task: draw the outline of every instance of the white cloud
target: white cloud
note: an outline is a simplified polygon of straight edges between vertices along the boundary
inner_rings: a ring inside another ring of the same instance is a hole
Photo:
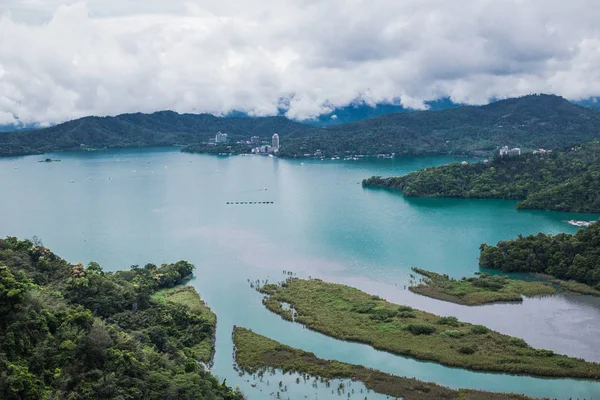
[[[600,94],[600,34],[596,26],[600,12],[594,0],[456,0],[452,1],[436,0],[259,0],[244,2],[237,0],[168,1],[97,0],[75,3],[63,0],[0,1],[0,125],[18,119],[27,123],[53,123],[85,115],[101,115],[168,109],[184,112],[209,112],[218,114],[240,109],[255,115],[273,115],[284,104],[291,118],[311,118],[359,99],[371,104],[400,100],[406,107],[423,108],[425,101],[448,96],[459,102],[482,104],[492,99],[538,92],[558,93],[574,100]]]

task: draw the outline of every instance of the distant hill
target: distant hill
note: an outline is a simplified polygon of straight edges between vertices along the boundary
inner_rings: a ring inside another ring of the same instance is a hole
[[[99,148],[180,145],[197,144],[213,137],[219,130],[228,133],[231,141],[247,139],[255,135],[267,140],[275,132],[282,138],[280,156],[291,157],[313,154],[320,148],[324,156],[352,154],[374,155],[382,153],[394,153],[398,155],[473,154],[485,155],[504,145],[521,147],[525,149],[542,148],[559,148],[592,141],[600,138],[600,113],[571,103],[563,98],[551,95],[531,95],[525,97],[503,100],[482,107],[467,106],[438,110],[392,113],[356,122],[324,127],[313,126],[293,121],[281,116],[273,117],[245,117],[241,116],[219,117],[209,114],[180,114],[170,111],[163,111],[150,114],[125,114],[113,117],[85,117],[48,128],[0,133],[0,156],[34,154],[52,151]],[[369,111],[364,104],[355,109],[348,109],[337,119],[354,118],[391,110],[383,106]],[[435,107],[451,107],[447,100]]]
[[[231,140],[248,139],[253,135],[261,136],[266,139],[276,132],[282,137],[305,134],[315,128],[281,117],[246,118],[240,117],[223,118],[208,114],[180,114],[170,111],[163,111],[150,114],[125,114],[114,117],[87,117],[67,122],[45,129],[0,133],[0,156],[36,154],[52,151],[74,150],[84,148],[102,148],[181,145],[202,142],[214,137],[218,131],[227,132]]]
[[[352,154],[374,155],[382,153],[394,153],[398,155],[477,154],[486,155],[505,145],[527,149],[544,148],[559,148],[597,140],[600,136],[600,113],[574,104],[561,97],[552,95],[531,95],[522,97],[498,101],[484,106],[466,106],[452,109],[389,114],[358,122],[328,127],[311,135],[282,141],[281,155],[289,157],[311,154],[320,149],[325,156]]]

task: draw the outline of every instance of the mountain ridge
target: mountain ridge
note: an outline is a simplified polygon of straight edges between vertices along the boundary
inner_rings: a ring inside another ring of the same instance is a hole
[[[557,148],[597,140],[600,130],[600,113],[574,104],[559,96],[541,94],[502,100],[482,106],[464,106],[455,108],[386,114],[364,120],[326,127],[317,127],[290,120],[283,116],[265,117],[220,117],[209,114],[180,114],[173,111],[158,111],[150,114],[132,113],[103,117],[95,116],[83,117],[48,128],[0,133],[0,156],[36,154],[52,151],[122,147],[165,146],[195,144],[208,140],[219,131],[227,132],[231,141],[248,140],[252,135],[268,139],[275,132],[282,138],[281,157],[303,156],[321,150],[324,156],[351,154],[374,155],[382,153],[401,155],[466,154],[489,153],[504,145],[528,148],[546,147]]]

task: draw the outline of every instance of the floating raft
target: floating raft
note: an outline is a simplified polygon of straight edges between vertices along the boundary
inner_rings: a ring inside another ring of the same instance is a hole
[[[265,204],[274,204],[274,202],[272,201],[245,201],[237,202],[229,201],[225,203],[228,205],[246,205]]]

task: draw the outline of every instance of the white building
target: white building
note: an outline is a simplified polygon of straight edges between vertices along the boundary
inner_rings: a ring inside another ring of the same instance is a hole
[[[511,157],[512,156],[520,156],[521,154],[521,150],[522,149],[518,148],[509,149],[508,146],[505,146],[500,149],[500,156],[502,157],[507,156]]]
[[[216,143],[223,143],[227,142],[228,138],[228,135],[219,131],[216,135],[215,140]]]
[[[272,147],[278,150],[280,146],[279,137],[279,135],[275,133],[272,137]]]
[[[251,145],[256,146],[260,145],[261,143],[260,137],[258,136],[252,136],[250,141]]]

